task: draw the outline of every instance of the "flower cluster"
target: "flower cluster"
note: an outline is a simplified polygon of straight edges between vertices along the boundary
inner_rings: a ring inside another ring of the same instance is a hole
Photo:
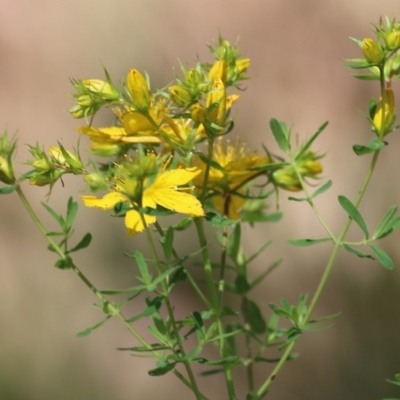
[[[181,213],[194,217],[201,217],[210,209],[218,212],[229,219],[239,220],[247,201],[256,198],[267,183],[288,190],[302,190],[301,179],[295,174],[300,171],[301,176],[314,178],[323,171],[321,165],[310,150],[299,162],[299,169],[289,164],[276,163],[272,155],[246,150],[246,144],[240,139],[232,140],[224,139],[234,126],[229,112],[240,96],[237,92],[246,75],[250,60],[241,56],[237,47],[220,37],[217,43],[209,46],[214,59],[212,64],[203,64],[199,62],[192,68],[182,67],[182,77],[175,76],[175,81],[163,90],[151,90],[149,76],[133,68],[129,71],[119,91],[113,83],[107,71],[105,80],[93,79],[79,79],[72,82],[77,92],[73,97],[77,103],[68,111],[77,119],[84,118],[87,123],[77,128],[78,132],[90,139],[89,151],[94,155],[107,159],[106,163],[88,162],[92,168],[85,167],[78,152],[69,152],[61,146],[50,148],[47,154],[37,146],[29,148],[35,160],[28,163],[34,168],[27,176],[31,184],[39,186],[52,185],[65,173],[82,174],[91,191],[107,191],[101,198],[91,195],[81,196],[85,206],[107,210],[113,210],[116,216],[124,216],[128,235],[132,235],[144,230],[146,226],[155,223],[157,215],[164,213]],[[95,121],[96,112],[107,107],[114,114],[114,123],[110,126],[96,126]],[[264,176],[264,182],[255,186],[254,181]]]
[[[348,67],[356,70],[365,69],[369,71],[366,73],[353,75],[357,78],[371,80],[377,80],[381,81],[381,95],[377,101],[374,99],[370,102],[369,113],[369,119],[372,131],[379,137],[383,137],[398,128],[393,126],[396,120],[395,105],[395,97],[392,88],[392,81],[400,77],[400,23],[386,17],[385,21],[381,20],[375,27],[375,31],[376,39],[368,38],[361,40],[352,38],[361,48],[364,58],[347,59]]]

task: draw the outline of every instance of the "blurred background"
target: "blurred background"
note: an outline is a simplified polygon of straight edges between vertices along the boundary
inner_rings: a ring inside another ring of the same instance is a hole
[[[324,175],[333,179],[333,186],[317,203],[324,217],[336,233],[346,219],[336,200],[340,193],[354,200],[369,161],[369,156],[357,158],[350,148],[355,143],[367,143],[371,137],[369,127],[359,110],[366,113],[368,98],[378,95],[378,83],[355,80],[343,66],[343,59],[362,56],[360,50],[348,37],[371,37],[372,25],[382,15],[397,16],[399,1],[338,0],[232,1],[142,0],[93,0],[60,2],[45,0],[2,0],[0,4],[2,19],[0,26],[0,128],[18,134],[18,171],[28,170],[22,163],[30,157],[25,145],[38,142],[46,148],[60,140],[67,149],[76,146],[78,135],[75,128],[83,122],[75,120],[66,112],[72,106],[70,78],[103,78],[103,64],[117,83],[131,67],[150,73],[153,88],[164,86],[172,80],[172,67],[193,65],[198,55],[203,62],[211,60],[205,43],[217,38],[219,33],[233,43],[239,36],[242,53],[251,59],[249,74],[252,78],[233,112],[237,128],[232,136],[240,135],[254,148],[261,148],[261,143],[276,151],[267,125],[271,116],[286,121],[302,139],[311,134],[326,120],[331,121],[314,149],[326,154]],[[115,320],[84,338],[77,338],[76,333],[100,320],[103,314],[92,305],[97,300],[71,271],[61,271],[53,267],[55,259],[15,195],[0,198],[0,400],[104,400],[193,398],[172,374],[152,379],[146,371],[154,366],[152,360],[132,358],[127,352],[117,352],[115,348],[136,344]],[[375,400],[400,396],[400,391],[384,381],[400,371],[400,271],[387,271],[376,262],[341,254],[315,316],[323,316],[342,311],[333,328],[323,332],[307,334],[298,344],[299,360],[288,363],[273,385],[269,398],[276,400]],[[254,294],[261,302],[266,316],[270,313],[268,302],[278,302],[281,296],[295,303],[300,293],[313,293],[330,251],[329,244],[310,248],[294,248],[285,243],[288,238],[321,237],[325,234],[306,204],[287,201],[285,192],[282,207],[285,219],[278,224],[245,229],[245,250],[252,254],[267,238],[274,238],[273,246],[254,265],[254,272],[284,254],[284,262]],[[121,254],[144,246],[143,237],[126,238],[122,220],[113,219],[98,210],[81,209],[77,236],[91,231],[95,237],[89,249],[77,255],[76,262],[99,288],[132,286],[135,265]],[[390,145],[383,153],[361,210],[370,227],[375,227],[387,210],[400,199],[398,153],[400,140],[397,132],[388,138]],[[63,213],[68,197],[83,194],[85,184],[66,177],[64,188],[57,184],[49,204]],[[25,186],[26,193],[50,229],[56,228],[40,204],[48,189]],[[209,399],[226,399],[221,377],[216,376],[206,384]],[[397,233],[380,243],[397,265],[400,258]],[[177,303],[177,312],[183,316],[197,306],[183,288]],[[182,246],[197,248],[195,239],[182,235]],[[268,371],[267,365],[257,378],[259,382]],[[129,309],[132,313],[141,308],[140,304]],[[349,236],[361,238],[355,229]],[[239,390],[239,399],[244,399],[244,390]],[[241,375],[234,375],[240,386]]]

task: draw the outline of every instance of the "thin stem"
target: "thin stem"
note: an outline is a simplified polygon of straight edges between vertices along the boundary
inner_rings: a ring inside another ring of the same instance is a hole
[[[179,331],[177,327],[172,305],[168,296],[169,292],[165,279],[161,283],[163,291],[164,298],[169,318],[171,322],[172,327],[182,358],[186,358],[186,354]],[[146,222],[142,213],[140,213],[141,218],[142,222],[145,227],[145,231],[148,243],[151,250],[158,274],[161,275],[161,267],[153,239],[149,228],[146,223]],[[201,395],[193,372],[189,361],[185,359],[183,362],[191,384],[193,393],[195,394],[197,400],[201,400]]]
[[[348,217],[342,230],[337,239],[317,288],[311,301],[307,312],[301,324],[306,324],[308,323],[325,287],[328,279],[331,273],[339,250],[352,222],[352,218]],[[273,380],[280,371],[286,362],[296,342],[292,342],[286,349],[279,362],[259,390],[258,390],[256,399],[261,399],[266,393]],[[375,168],[380,153],[380,149],[374,153],[371,163],[354,204],[355,207],[358,208],[363,198]]]
[[[151,351],[153,355],[159,358],[162,356],[159,352],[152,350],[152,346],[138,333],[122,315],[119,308],[114,304],[109,302],[73,262],[67,254],[65,254],[55,241],[48,234],[44,226],[34,211],[19,185],[17,185],[16,191],[28,213],[40,231],[57,254],[64,260],[68,260],[70,267],[81,280],[96,296],[104,305],[107,305],[107,310],[109,314],[117,318],[134,337],[147,349]],[[180,381],[193,391],[195,391],[195,389],[190,382],[185,379],[176,369],[172,369],[173,373],[177,376]],[[198,399],[207,400],[205,396],[199,393]]]
[[[221,357],[223,358],[225,354],[223,331],[223,327],[221,319],[221,310],[216,291],[214,277],[213,275],[211,262],[208,250],[208,245],[204,231],[203,220],[202,218],[196,218],[194,219],[197,230],[197,232],[202,250],[202,254],[207,285],[211,298],[212,307],[215,312],[215,316],[216,320],[219,337],[219,348]],[[232,372],[229,366],[224,365],[224,371],[229,399],[236,399],[235,390],[233,382]]]
[[[185,269],[188,279],[191,285],[200,298],[208,309],[212,308],[211,307],[211,304],[197,284],[195,280],[187,269]],[[161,237],[162,237],[166,236],[162,228],[156,220],[155,225],[155,226],[157,230]],[[172,254],[174,258],[176,261],[180,261],[181,259],[174,248],[172,250]]]

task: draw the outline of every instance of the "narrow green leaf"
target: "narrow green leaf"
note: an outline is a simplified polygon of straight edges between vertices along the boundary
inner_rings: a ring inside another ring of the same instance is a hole
[[[387,145],[389,143],[385,142],[380,142],[375,138],[373,138],[367,146],[361,145],[355,144],[357,145],[353,145],[353,150],[355,154],[359,156],[371,153],[381,149]]]
[[[369,236],[369,233],[367,227],[363,218],[360,213],[357,209],[351,202],[351,201],[344,196],[339,196],[338,199],[340,204],[354,222],[361,228],[364,233],[366,238],[370,237]]]
[[[78,209],[78,203],[73,201],[73,199],[74,198],[70,197],[67,204],[67,210],[66,221],[67,229],[72,227],[74,221],[76,217]]]
[[[150,376],[160,376],[164,375],[173,369],[175,368],[176,362],[172,363],[168,363],[168,361],[164,366],[147,371]]]
[[[7,185],[9,186],[4,186],[0,188],[0,194],[9,194],[13,193],[16,189],[16,185]]]
[[[262,170],[266,171],[271,170],[278,169],[285,166],[290,165],[288,162],[282,162],[278,163],[271,163],[259,166],[254,167],[247,169],[250,171],[258,171]]]
[[[311,196],[312,200],[313,199],[320,195],[326,191],[331,187],[332,183],[332,181],[330,180],[327,182],[322,186],[315,191]]]
[[[148,284],[151,283],[152,278],[149,272],[148,268],[147,263],[143,255],[140,251],[136,250],[134,254],[134,256],[142,278],[143,278],[143,282]]]
[[[43,207],[49,212],[62,228],[64,228],[65,222],[64,224],[64,220],[62,216],[57,214],[51,207],[46,204],[42,202]]]
[[[207,221],[211,223],[211,225],[215,227],[220,228],[236,224],[239,222],[236,220],[231,220],[227,218],[225,218],[213,212],[208,212],[205,217]]]
[[[86,330],[81,331],[76,334],[77,337],[83,337],[89,335],[92,331],[96,329],[102,325],[109,319],[111,318],[111,315],[108,315],[108,316],[99,322],[92,326],[85,329]]]
[[[83,249],[89,246],[91,242],[92,238],[92,235],[89,233],[87,233],[76,246],[68,251],[70,253]]]
[[[177,231],[181,231],[185,230],[190,227],[191,224],[193,219],[191,217],[188,217],[184,218],[175,225],[171,227]]]
[[[213,365],[228,365],[233,363],[237,361],[237,356],[231,356],[218,360],[209,361],[203,358],[198,360],[198,362],[202,364]]]
[[[361,258],[366,258],[374,260],[374,257],[369,254],[361,252],[353,248],[346,244],[343,244],[344,249],[350,253],[355,255]]]
[[[387,269],[391,270],[394,268],[394,264],[392,260],[386,252],[377,246],[372,244],[367,245],[372,249],[376,256],[376,257],[381,264]]]
[[[305,238],[307,239],[300,239],[292,240],[288,240],[288,244],[289,243],[296,246],[305,247],[320,243],[329,241],[333,241],[332,240],[331,238],[311,239]]]
[[[219,163],[214,160],[208,158],[204,153],[200,152],[196,152],[195,154],[206,164],[208,164],[212,167],[218,170],[223,171],[224,171],[224,169]]]
[[[227,245],[227,253],[232,260],[236,263],[237,263],[240,250],[241,238],[241,224],[236,224],[233,230],[233,231],[229,237]]]
[[[326,127],[327,126],[329,122],[327,121],[323,123],[317,130],[307,141],[304,146],[303,145],[299,153],[296,155],[295,160],[299,160],[309,149],[313,143]]]
[[[394,230],[392,226],[394,221],[395,223],[395,227],[398,223],[397,221],[397,217],[393,222],[393,218],[397,211],[397,206],[392,206],[384,217],[379,224],[375,231],[373,235],[373,239],[379,239],[385,236]]]
[[[166,232],[165,236],[160,239],[166,260],[169,261],[171,257],[173,249],[174,235],[174,231],[172,227],[169,227]]]
[[[244,304],[242,310],[246,317],[249,322],[251,329],[256,333],[261,334],[265,332],[267,327],[265,321],[257,304],[253,301],[248,299]]]
[[[272,131],[274,137],[280,149],[287,154],[291,153],[290,152],[290,144],[288,138],[288,136],[284,131],[280,122],[274,118],[273,118],[271,119],[270,120],[270,127]]]

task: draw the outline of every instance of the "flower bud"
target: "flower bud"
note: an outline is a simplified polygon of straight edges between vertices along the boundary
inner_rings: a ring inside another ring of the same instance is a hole
[[[168,88],[168,90],[170,95],[170,99],[179,106],[184,107],[186,107],[191,103],[192,99],[190,93],[185,89],[180,86],[176,85],[174,85]]]
[[[227,65],[225,61],[226,60],[221,59],[214,63],[214,64],[211,68],[208,75],[209,80],[212,81],[220,80],[224,83],[226,82],[227,76]]]
[[[225,121],[226,105],[226,94],[225,87],[222,80],[218,79],[214,81],[214,82],[210,91],[207,96],[206,104],[207,110],[207,116],[208,120],[220,126],[223,126]]]
[[[130,94],[135,107],[140,110],[145,110],[149,108],[150,104],[150,94],[146,80],[143,76],[139,71],[135,69],[131,69],[128,74],[126,82],[128,90]]]
[[[14,176],[13,169],[11,163],[8,159],[1,156],[0,157],[0,181],[4,183],[9,184],[13,183],[15,179]]]
[[[363,39],[361,47],[364,55],[367,61],[372,64],[378,64],[382,61],[384,57],[384,53],[380,47],[373,39],[369,38],[364,38],[366,39]]]
[[[386,42],[389,50],[395,50],[399,48],[400,46],[400,31],[393,31],[387,35],[386,38]]]
[[[202,77],[200,73],[195,69],[189,69],[185,74],[185,79],[184,81],[187,86],[191,88],[197,88],[198,86],[202,81]]]
[[[291,167],[287,167],[280,169],[276,170],[272,175],[274,181],[276,185],[284,189],[295,192],[302,190],[302,186],[295,172]]]
[[[100,156],[107,156],[105,157],[113,156],[121,154],[124,149],[124,145],[119,143],[108,143],[92,142],[92,143],[89,149],[93,154]]]
[[[108,185],[106,181],[104,176],[100,173],[96,172],[88,174],[87,174],[84,179],[86,183],[88,183],[89,186],[92,191],[104,190],[107,189]]]
[[[193,104],[190,108],[191,113],[191,117],[193,121],[203,123],[206,119],[207,115],[207,111],[206,110],[201,104],[197,103],[195,104]]]
[[[250,59],[246,58],[244,59],[238,59],[236,62],[236,73],[238,77],[242,77],[246,73],[250,63]]]
[[[118,99],[119,95],[115,88],[112,87],[108,82],[101,80],[94,79],[88,80],[83,79],[82,82],[83,86],[89,90],[91,92],[96,94],[100,97],[104,99]]]
[[[32,161],[32,165],[36,170],[44,172],[53,169],[53,166],[47,158],[42,158],[38,159],[33,162]]]
[[[383,100],[380,96],[376,109],[373,121],[374,130],[380,135],[386,135],[393,124],[395,119],[395,101],[394,94],[392,89],[388,88],[389,89],[385,89],[385,103],[383,108],[382,106]]]
[[[49,154],[52,160],[56,162],[58,164],[63,167],[77,169],[82,169],[83,165],[79,158],[77,156],[61,147],[62,148],[60,148],[53,146],[49,147]]]

